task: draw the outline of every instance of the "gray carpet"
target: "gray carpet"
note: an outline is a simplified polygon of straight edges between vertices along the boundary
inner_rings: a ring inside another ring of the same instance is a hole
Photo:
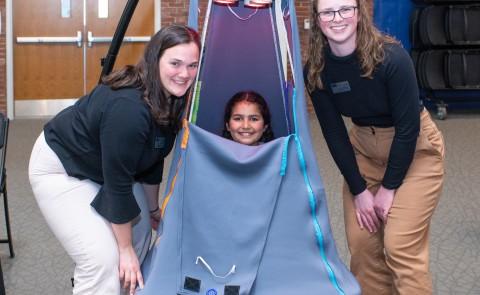
[[[431,229],[431,267],[434,277],[435,294],[480,294],[480,180],[480,138],[479,133],[480,117],[478,113],[465,112],[461,113],[450,113],[447,120],[437,122],[445,137],[447,154],[447,176],[443,196],[435,213]],[[73,263],[50,232],[43,219],[34,200],[27,178],[27,167],[31,148],[45,121],[37,120],[18,119],[11,122],[7,160],[8,187],[11,218],[16,258],[10,259],[7,244],[0,245],[0,257],[3,269],[7,294],[24,295],[52,294],[56,295],[71,294],[70,278],[73,272]],[[343,216],[341,202],[341,177],[330,156],[323,140],[316,120],[311,120],[313,139],[327,192],[332,227],[339,251],[344,261],[348,261],[348,254],[343,226]],[[5,235],[3,216],[0,216],[0,235]]]

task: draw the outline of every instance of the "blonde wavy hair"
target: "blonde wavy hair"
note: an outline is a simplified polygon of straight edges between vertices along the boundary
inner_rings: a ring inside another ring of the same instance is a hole
[[[385,56],[384,45],[387,43],[399,43],[392,37],[381,33],[374,25],[371,16],[371,5],[369,0],[357,0],[357,11],[358,21],[356,41],[356,50],[362,71],[362,77],[372,78],[374,72],[377,65],[383,62]],[[324,48],[329,45],[327,39],[322,32],[318,24],[317,17],[318,8],[317,7],[319,0],[312,0],[311,19],[312,27],[310,35],[307,64],[309,65],[307,76],[308,82],[307,88],[311,92],[316,88],[323,89],[323,83],[321,79],[321,74],[324,68],[325,63],[324,56]]]

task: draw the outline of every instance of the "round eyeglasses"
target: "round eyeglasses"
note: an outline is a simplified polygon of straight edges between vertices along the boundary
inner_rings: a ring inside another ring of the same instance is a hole
[[[356,6],[349,6],[345,7],[340,8],[342,9],[337,10],[333,10],[321,11],[317,13],[317,16],[321,21],[326,22],[330,22],[334,20],[335,18],[336,13],[338,13],[341,18],[344,19],[352,18],[355,14],[355,12],[357,8]]]

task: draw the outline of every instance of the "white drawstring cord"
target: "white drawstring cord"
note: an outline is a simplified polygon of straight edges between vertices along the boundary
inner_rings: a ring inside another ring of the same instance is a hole
[[[229,272],[225,275],[224,276],[220,276],[216,274],[215,273],[210,266],[201,256],[197,256],[195,264],[198,264],[199,261],[199,259],[211,274],[213,276],[220,279],[224,279],[231,275],[232,274],[234,274],[236,269],[236,265],[233,265]]]
[[[230,5],[227,5],[228,8],[233,15],[238,19],[244,21],[248,20],[252,17],[258,12],[258,8],[255,9],[255,11],[246,17],[242,17],[240,16],[235,12],[233,10]]]

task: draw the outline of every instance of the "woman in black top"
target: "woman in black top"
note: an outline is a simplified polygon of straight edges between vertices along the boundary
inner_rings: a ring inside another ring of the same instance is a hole
[[[442,135],[420,103],[414,68],[408,53],[393,38],[383,35],[373,26],[370,15],[371,8],[366,0],[313,0],[312,29],[308,61],[304,71],[307,88],[329,149],[345,180],[344,195],[344,212],[347,237],[351,256],[351,269],[359,281],[363,294],[432,294],[430,273],[428,267],[428,231],[431,217],[438,201],[443,182],[444,170],[444,145]],[[353,127],[347,132],[342,116],[351,117]]]
[[[162,178],[164,157],[171,151],[185,105],[185,99],[196,75],[200,48],[199,36],[193,29],[179,25],[172,25],[164,28],[154,35],[146,47],[143,57],[136,66],[128,66],[107,76],[91,93],[81,98],[72,106],[65,109],[48,122],[33,148],[29,168],[30,182],[39,206],[49,225],[75,263],[75,279],[74,294],[107,294],[118,295],[122,286],[132,294],[137,284],[143,286],[140,264],[150,244],[151,227],[156,228],[160,219],[158,200],[159,184]]]

